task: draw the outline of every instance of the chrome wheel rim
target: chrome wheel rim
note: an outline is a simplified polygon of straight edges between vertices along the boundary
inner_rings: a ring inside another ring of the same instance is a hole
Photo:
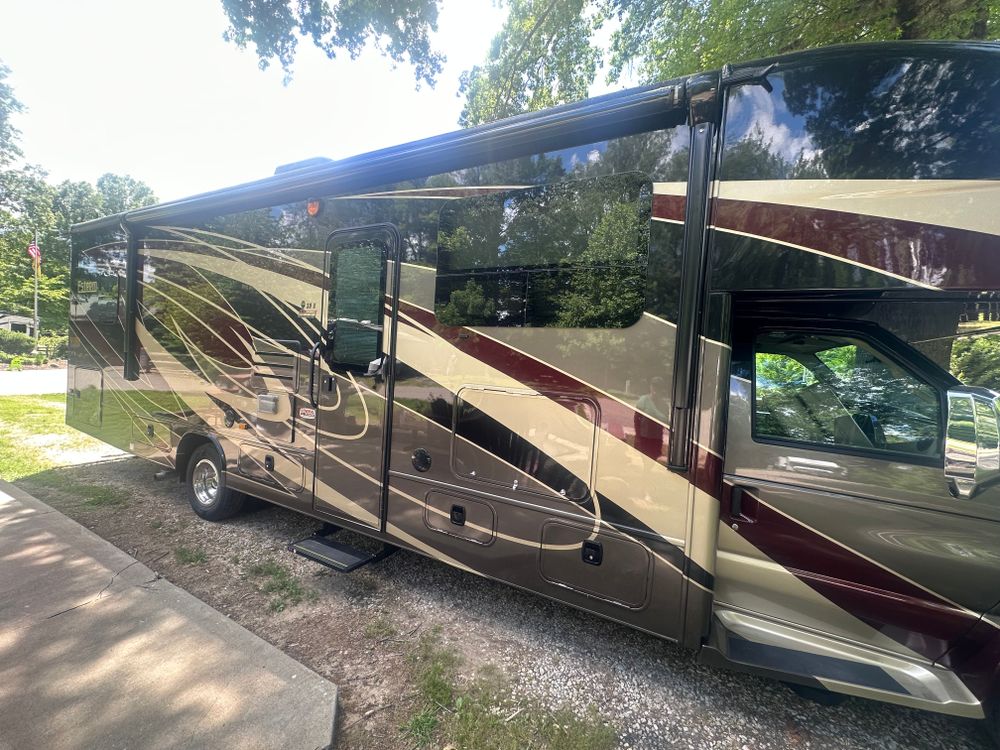
[[[211,459],[204,458],[196,464],[192,474],[192,485],[195,497],[199,504],[209,507],[215,503],[219,492],[220,478],[218,468]]]

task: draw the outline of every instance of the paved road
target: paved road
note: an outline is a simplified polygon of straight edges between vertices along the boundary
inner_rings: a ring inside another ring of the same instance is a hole
[[[331,744],[336,710],[337,687],[305,667],[62,514],[11,485],[0,481],[0,750],[27,748],[74,750],[81,748],[324,748]]]
[[[11,395],[23,395],[65,393],[67,382],[67,370],[63,368],[52,368],[41,370],[27,370],[18,372],[6,371],[0,372],[0,396]]]

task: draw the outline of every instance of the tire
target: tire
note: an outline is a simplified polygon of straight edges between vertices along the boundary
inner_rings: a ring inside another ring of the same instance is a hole
[[[995,746],[1000,749],[1000,701],[995,701],[992,705],[988,707],[986,714],[986,720],[989,734]]]
[[[237,514],[242,510],[245,500],[244,494],[231,489],[227,485],[224,461],[218,450],[210,443],[206,443],[195,449],[188,462],[186,477],[186,489],[190,505],[197,515],[206,520],[215,522],[227,519]]]

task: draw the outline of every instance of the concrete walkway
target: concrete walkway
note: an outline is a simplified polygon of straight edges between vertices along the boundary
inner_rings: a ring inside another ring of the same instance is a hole
[[[67,368],[51,368],[42,370],[6,371],[0,371],[0,396],[11,395],[26,395],[60,393],[65,393],[67,386]]]
[[[8,483],[0,481],[0,750],[90,750],[148,750],[164,748],[280,748],[316,750],[332,743],[337,691],[334,685],[187,593],[157,576],[153,571],[67,517]]]

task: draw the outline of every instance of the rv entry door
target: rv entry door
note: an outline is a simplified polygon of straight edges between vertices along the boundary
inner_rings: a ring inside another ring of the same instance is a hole
[[[326,331],[312,352],[311,396],[316,410],[316,454],[314,478],[314,509],[322,513],[377,529],[383,528],[389,410],[391,399],[391,322],[398,264],[393,263],[398,245],[397,234],[389,224],[334,231],[327,243],[327,280]]]

